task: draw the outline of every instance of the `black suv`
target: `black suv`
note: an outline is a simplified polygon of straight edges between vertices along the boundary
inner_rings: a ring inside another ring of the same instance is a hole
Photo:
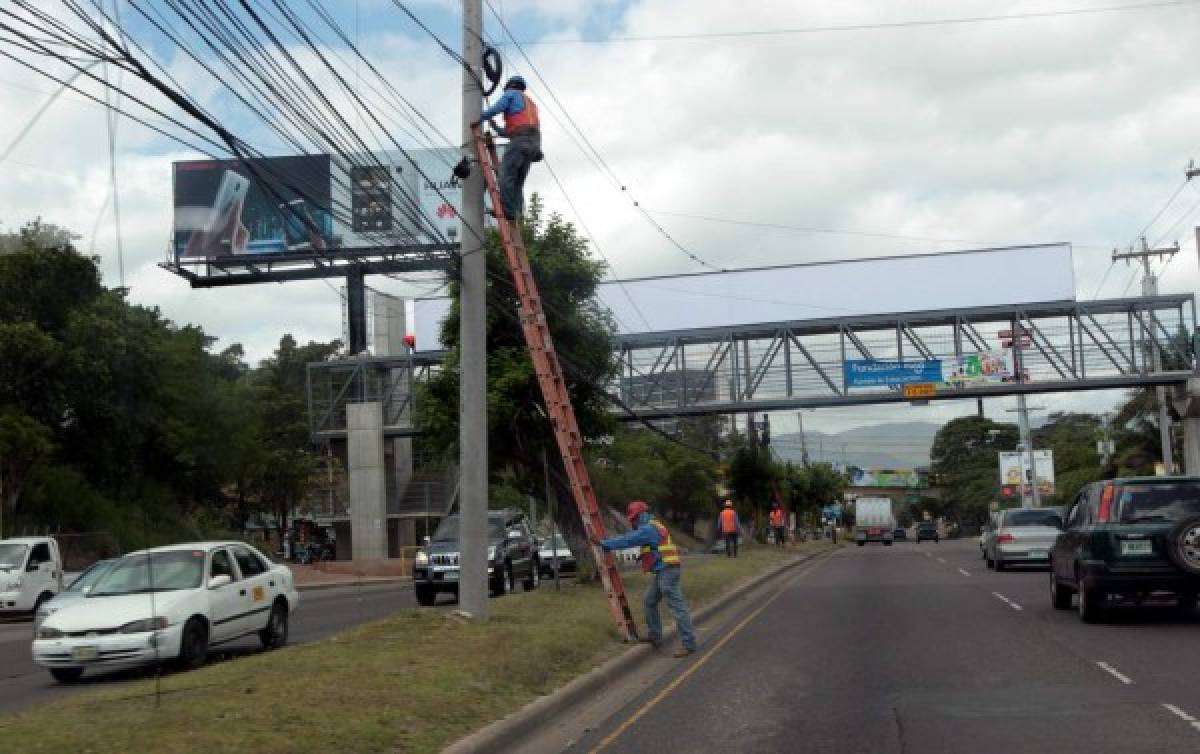
[[[923,540],[927,539],[932,540],[936,543],[939,542],[939,537],[936,522],[928,521],[922,521],[917,523],[916,530],[916,542],[919,543]]]
[[[1200,477],[1137,477],[1098,482],[1085,487],[1070,506],[1064,528],[1051,551],[1050,593],[1054,608],[1070,609],[1072,594],[1078,594],[1078,613],[1085,623],[1100,620],[1108,603],[1117,600],[1138,604],[1160,592],[1172,592],[1182,610],[1193,610],[1200,594]]]
[[[505,510],[488,512],[488,579],[492,596],[500,596],[513,592],[517,578],[522,579],[526,591],[536,589],[540,581],[537,543],[530,530],[525,514],[518,511]],[[418,605],[429,606],[434,605],[439,591],[458,595],[459,571],[459,517],[456,513],[443,519],[428,544],[417,552],[414,563],[414,584]]]

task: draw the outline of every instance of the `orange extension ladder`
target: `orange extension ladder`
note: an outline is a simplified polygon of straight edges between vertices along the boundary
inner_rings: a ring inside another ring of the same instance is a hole
[[[479,161],[498,222],[500,236],[520,304],[519,316],[574,499],[583,521],[619,633],[625,641],[637,641],[637,629],[626,598],[622,580],[613,555],[604,551],[597,543],[606,534],[596,497],[582,453],[582,441],[576,419],[520,232],[505,219],[497,182],[497,156],[495,144],[490,134],[484,135],[479,125],[473,129]]]

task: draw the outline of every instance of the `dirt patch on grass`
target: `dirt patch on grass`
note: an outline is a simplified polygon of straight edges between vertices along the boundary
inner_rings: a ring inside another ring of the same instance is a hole
[[[71,696],[25,712],[0,717],[0,737],[7,749],[24,752],[231,751],[266,752],[432,752],[543,695],[622,651],[599,587],[544,584],[539,591],[491,601],[492,619],[486,626],[460,623],[441,610],[406,610],[323,641],[209,666],[197,671],[167,676],[161,681],[163,694],[156,702],[153,682],[138,682]],[[813,543],[783,550],[755,547],[736,559],[709,557],[685,561],[683,585],[693,610],[741,582],[802,552],[828,549],[824,544]],[[646,580],[640,573],[623,575],[632,607],[641,620],[640,595]]]

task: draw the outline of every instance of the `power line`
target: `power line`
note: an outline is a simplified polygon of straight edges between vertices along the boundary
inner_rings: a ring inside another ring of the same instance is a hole
[[[930,19],[918,19],[888,22],[729,31],[652,35],[613,36],[608,38],[532,40],[523,43],[530,46],[569,45],[587,44],[594,45],[639,42],[662,42],[695,40],[760,38],[799,35],[909,29],[914,28],[1019,21],[1049,18],[1096,15],[1143,10],[1162,9],[1196,5],[1200,0],[1163,0],[1158,2],[1043,11]]]

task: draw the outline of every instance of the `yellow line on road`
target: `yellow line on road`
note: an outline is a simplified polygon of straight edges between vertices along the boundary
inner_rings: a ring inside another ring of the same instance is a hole
[[[761,614],[766,608],[796,582],[814,570],[826,558],[819,556],[812,564],[805,567],[754,611],[731,630],[706,653],[687,669],[590,750],[590,754],[595,754],[610,745],[648,712],[664,699],[706,663],[727,643],[745,627]]]

